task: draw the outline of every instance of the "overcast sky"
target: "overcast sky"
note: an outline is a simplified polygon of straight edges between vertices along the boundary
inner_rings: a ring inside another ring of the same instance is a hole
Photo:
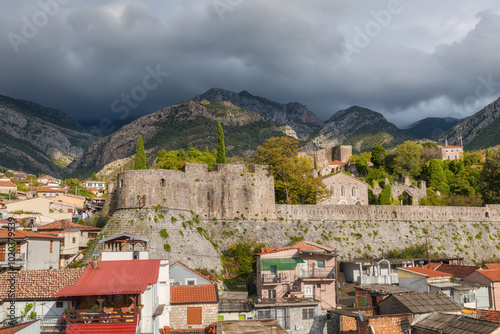
[[[382,113],[391,121],[401,127],[428,116],[463,118],[476,112],[500,96],[500,1],[419,0],[382,1],[212,0],[208,1],[172,0],[125,1],[95,0],[46,0],[34,1],[2,0],[0,7],[1,36],[0,45],[0,94],[26,99],[65,111],[78,120],[89,121],[120,117],[129,120],[175,103],[189,99],[213,87],[239,92],[243,90],[282,103],[297,101],[303,103],[324,121],[339,110],[352,105],[359,105]]]

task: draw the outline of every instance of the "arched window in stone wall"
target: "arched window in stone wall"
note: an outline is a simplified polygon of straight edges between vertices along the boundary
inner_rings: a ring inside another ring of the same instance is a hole
[[[162,178],[161,181],[161,187],[165,187],[166,186],[166,182],[164,178]]]
[[[486,212],[485,215],[486,218],[489,218],[490,217],[489,212]]]
[[[355,187],[352,187],[351,192],[352,197],[355,197],[356,193],[356,191]]]
[[[397,214],[394,210],[392,213],[392,218],[397,218]]]
[[[345,195],[345,189],[343,185],[341,188],[341,196],[344,197]]]
[[[334,190],[334,186],[331,186],[330,191],[331,189],[332,196],[334,196],[335,191]]]
[[[120,180],[120,187],[123,187],[123,182],[124,184],[123,180],[124,179]]]

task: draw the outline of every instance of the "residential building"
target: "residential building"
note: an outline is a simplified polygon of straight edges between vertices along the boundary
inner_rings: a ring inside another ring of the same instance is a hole
[[[477,319],[464,315],[445,314],[437,312],[421,319],[412,324],[412,333],[417,334],[429,334],[436,333],[440,334],[444,333],[465,334],[473,333],[482,334],[500,334],[500,324],[490,321]]]
[[[105,261],[126,260],[149,259],[149,239],[124,232],[101,240],[98,242],[103,245],[103,250],[101,254],[101,259]]]
[[[93,193],[97,196],[101,196],[105,193],[106,189],[106,187],[105,182],[101,181],[93,181],[89,180],[82,183],[82,186],[86,188],[89,191]]]
[[[0,178],[0,193],[7,194],[17,194],[17,185],[12,182],[8,177],[4,177]]]
[[[411,322],[415,321],[433,312],[443,312],[451,314],[461,314],[462,306],[444,294],[438,293],[414,293],[393,294],[378,303],[377,308],[380,315],[411,314]]]
[[[494,269],[479,269],[470,274],[463,279],[466,283],[467,282],[477,283],[488,287],[489,297],[489,303],[492,310],[500,311],[500,270]]]
[[[201,274],[195,270],[190,268],[184,264],[180,261],[176,261],[176,262],[170,265],[170,285],[196,285],[211,284],[210,280],[205,276]]]
[[[279,248],[272,248],[266,247],[262,249],[261,253],[257,254],[257,293],[260,298],[267,299],[285,298],[293,295],[299,298],[313,299],[320,300],[322,308],[327,308],[336,307],[336,255],[332,248],[324,246],[308,241],[302,241],[289,247]]]
[[[463,154],[463,147],[461,146],[455,146],[447,145],[441,148],[442,161],[443,160],[458,160],[462,158]]]
[[[66,297],[70,306],[67,313],[67,333],[75,334],[98,333],[120,333],[124,334],[147,333],[158,333],[160,329],[170,325],[170,300],[169,271],[168,260],[156,260],[147,260],[96,261],[89,264],[77,282],[73,285],[65,287],[54,296],[59,297]]]
[[[346,282],[355,283],[359,285],[374,284],[398,284],[398,268],[403,267],[410,267],[415,265],[415,259],[373,259],[371,260],[356,260],[342,261],[341,266]]]
[[[42,190],[37,190],[37,194],[38,196],[50,199],[54,201],[60,202],[73,205],[79,208],[83,208],[85,203],[85,197],[71,194],[67,193],[65,189],[44,189]]]
[[[341,171],[345,171],[345,169],[346,163],[338,160],[333,160],[335,161],[330,162],[327,166],[323,168],[320,173],[320,176],[326,176],[332,173],[340,172]]]
[[[0,270],[4,271],[13,268],[19,270],[59,269],[60,259],[60,243],[63,238],[58,236],[46,233],[39,233],[17,229],[12,232],[5,228],[0,228]],[[9,241],[16,241],[16,248],[14,256],[14,262],[9,263]]]
[[[240,291],[219,291],[219,300],[218,321],[238,320],[242,320],[251,319],[255,318],[254,304],[252,300],[248,298],[248,292]]]
[[[40,325],[47,330],[51,329],[56,330],[63,314],[67,307],[66,303],[64,298],[53,296],[63,288],[76,282],[83,272],[85,268],[75,268],[73,269],[57,269],[35,270],[27,270],[12,272],[5,272],[0,275],[0,322],[9,319],[11,307],[11,300],[14,304],[15,312],[15,317],[21,317],[21,311],[25,309],[26,304],[30,303],[34,305],[32,311],[36,312],[36,319],[40,320]],[[9,294],[11,286],[9,282],[15,282],[14,286],[16,290],[14,294]]]
[[[10,214],[13,212],[24,212],[20,214],[16,214],[16,217],[33,216],[33,215],[37,216],[37,223],[42,225],[54,222],[54,221],[63,219],[68,220],[72,220],[74,206],[72,205],[45,198],[40,197],[26,200],[8,204],[6,204],[7,209]]]
[[[320,202],[319,204],[326,205],[330,204],[341,205],[368,205],[368,184],[359,180],[352,176],[342,172],[338,172],[338,173],[324,177],[322,180],[326,186],[333,194]]]
[[[49,175],[44,175],[46,176],[39,177],[37,180],[37,182],[44,184],[56,184],[57,186],[61,185],[62,181],[62,180],[55,178]]]
[[[475,283],[464,282],[458,280],[453,282],[435,283],[429,284],[430,291],[443,293],[445,294],[460,304],[467,308],[482,309],[489,309],[489,300],[488,289],[486,286]]]
[[[500,268],[500,263],[488,263],[490,264],[486,263],[488,264],[484,264],[482,268],[485,269],[494,269],[499,270]]]
[[[204,285],[174,285],[170,286],[170,293],[171,297],[170,301],[171,307],[171,311],[170,328],[175,330],[184,329],[205,329],[218,320],[218,306],[219,300],[217,284],[206,284]]]
[[[28,174],[21,171],[9,170],[7,171],[13,173],[15,178],[17,179],[15,180],[19,180],[27,178]]]
[[[432,269],[451,274],[453,275],[453,277],[459,280],[463,280],[463,278],[469,275],[473,272],[479,269],[481,267],[475,266],[471,266],[455,265],[439,263],[434,267]]]
[[[315,334],[326,333],[326,311],[321,308],[319,300],[309,299],[285,298],[287,299],[280,298],[276,299],[267,299],[255,304],[255,311],[256,319],[260,320],[267,319],[274,319],[290,334],[303,334],[301,333]]]
[[[452,274],[450,274],[427,268],[419,267],[407,267],[405,268],[398,268],[398,274],[399,286],[409,289],[416,292],[427,292],[431,291],[430,284],[446,283],[450,283],[451,277],[452,279]]]
[[[60,220],[37,228],[37,232],[47,232],[62,237],[61,244],[61,262],[60,267],[64,268],[69,264],[68,262],[86,248],[89,242],[97,237],[101,230],[101,228],[84,225],[65,220]]]
[[[328,317],[329,319],[327,325],[330,333],[352,334],[356,333],[360,334],[387,333],[409,333],[412,315],[408,313],[403,314],[376,315],[373,308],[359,308],[357,309],[350,310],[340,309],[332,309],[328,310]]]

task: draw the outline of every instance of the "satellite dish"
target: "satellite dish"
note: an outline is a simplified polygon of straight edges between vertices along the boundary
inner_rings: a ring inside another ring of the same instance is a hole
[[[364,321],[364,317],[361,311],[362,310],[358,310],[358,314],[361,321],[363,322]]]

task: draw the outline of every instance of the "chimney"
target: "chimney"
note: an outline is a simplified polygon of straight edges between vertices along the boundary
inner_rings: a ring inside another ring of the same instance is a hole
[[[97,269],[98,265],[97,260],[93,261],[90,261],[89,263],[93,269]]]

